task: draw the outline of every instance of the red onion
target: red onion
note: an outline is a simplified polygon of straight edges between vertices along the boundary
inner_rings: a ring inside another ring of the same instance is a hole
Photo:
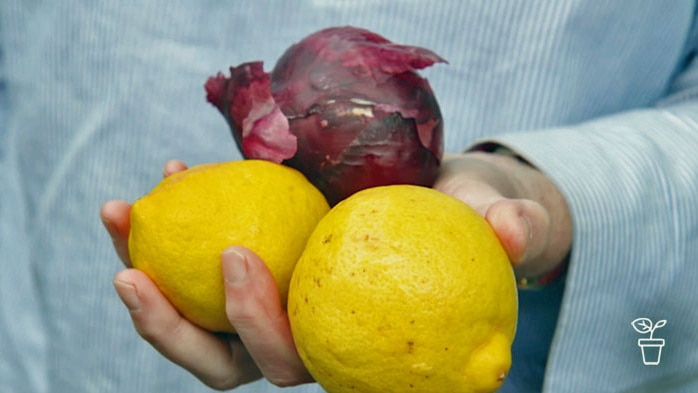
[[[398,45],[370,31],[353,27],[333,27],[314,33],[286,50],[271,73],[264,73],[262,62],[249,62],[230,68],[230,78],[220,73],[206,82],[207,99],[223,114],[244,157],[269,160],[296,168],[321,190],[332,205],[359,190],[380,185],[399,184],[434,185],[443,152],[443,122],[437,101],[427,80],[415,71],[445,60],[430,50],[412,46]]]

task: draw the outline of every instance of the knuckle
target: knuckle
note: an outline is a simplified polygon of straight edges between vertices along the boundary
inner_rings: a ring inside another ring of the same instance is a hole
[[[213,389],[217,391],[226,391],[237,387],[240,385],[240,381],[238,377],[234,376],[228,376],[224,378],[216,378],[210,379],[203,381],[206,385]]]
[[[291,373],[283,372],[279,372],[281,373],[276,373],[272,375],[267,376],[268,381],[274,385],[280,387],[287,387],[294,386],[300,383],[299,378],[295,374]]]

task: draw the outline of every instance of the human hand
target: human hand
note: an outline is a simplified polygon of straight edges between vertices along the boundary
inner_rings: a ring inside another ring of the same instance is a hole
[[[234,246],[222,255],[222,267],[226,283],[227,314],[239,335],[213,334],[194,325],[180,315],[145,274],[130,267],[127,246],[130,205],[123,201],[109,201],[102,206],[101,214],[105,227],[113,239],[116,252],[128,268],[118,273],[114,279],[115,289],[129,310],[137,332],[167,358],[188,370],[207,385],[217,389],[229,389],[265,376],[274,384],[286,386],[313,381],[300,361],[293,342],[287,316],[276,296],[270,296],[277,288],[265,264],[249,250]],[[518,275],[535,276],[554,269],[568,253],[571,245],[571,221],[564,198],[554,184],[540,172],[510,157],[483,153],[467,153],[445,157],[439,178],[434,188],[463,200],[485,217],[498,235]],[[165,176],[187,168],[180,161],[170,161],[165,168]],[[246,277],[240,280],[242,271]]]
[[[554,270],[567,256],[571,247],[572,231],[571,217],[565,199],[554,183],[538,170],[511,156],[474,152],[459,154],[447,155],[442,162],[441,171],[434,188],[458,198],[462,200],[478,211],[491,225],[507,253],[516,273],[517,277],[537,277]]]
[[[281,386],[295,385],[313,381],[301,361],[294,346],[287,315],[280,302],[275,282],[267,267],[260,258],[251,251],[242,247],[231,247],[223,252],[221,259],[226,295],[226,312],[231,323],[239,334],[215,334],[198,327],[182,317],[147,276],[141,271],[131,268],[128,251],[129,217],[131,205],[124,201],[109,201],[103,205],[100,212],[102,220],[113,241],[116,252],[127,268],[116,274],[114,284],[116,291],[128,309],[137,332],[166,358],[186,369],[210,387],[221,390],[230,389],[266,376],[271,383]],[[164,176],[186,169],[185,165],[179,161],[170,161],[165,165]]]

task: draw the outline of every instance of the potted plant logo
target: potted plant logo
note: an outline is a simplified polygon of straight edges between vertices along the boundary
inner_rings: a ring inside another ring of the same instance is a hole
[[[638,346],[641,348],[644,365],[659,365],[661,358],[661,351],[665,344],[665,340],[660,338],[654,338],[653,334],[655,330],[666,325],[666,320],[660,320],[655,324],[648,318],[637,318],[631,322],[633,327],[638,333],[643,334],[649,333],[649,338],[642,338],[638,340]]]

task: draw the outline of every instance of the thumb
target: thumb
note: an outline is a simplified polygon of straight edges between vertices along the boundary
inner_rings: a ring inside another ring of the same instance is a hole
[[[522,199],[504,199],[494,203],[487,208],[485,217],[495,231],[508,255],[518,275],[525,276],[535,276],[543,273],[553,268],[556,261],[546,261],[544,255],[549,243],[550,235],[550,215],[542,205],[534,201]]]
[[[243,247],[235,246],[227,249],[223,252],[221,258],[223,275],[225,280],[226,312],[231,322],[239,332],[254,327],[261,315],[267,317],[273,314],[283,314],[283,310],[274,278],[264,262],[252,251]]]
[[[292,385],[312,380],[299,357],[293,341],[289,321],[279,294],[277,284],[269,269],[259,256],[247,248],[237,246],[226,249],[221,255],[223,276],[225,280],[226,312],[229,320],[236,330],[247,350],[265,377],[275,384],[282,386]]]

